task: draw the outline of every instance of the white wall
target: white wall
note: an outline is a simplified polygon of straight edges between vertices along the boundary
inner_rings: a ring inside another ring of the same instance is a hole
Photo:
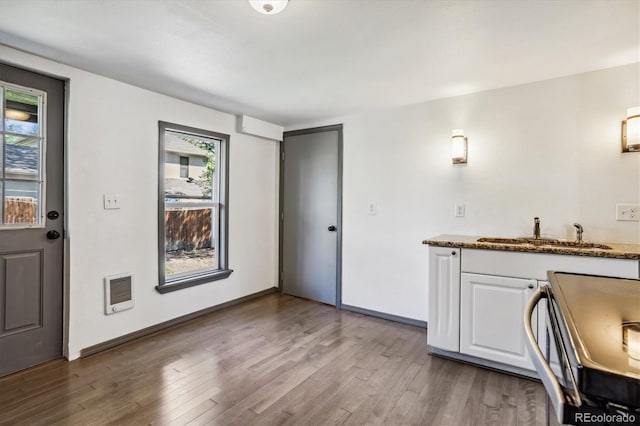
[[[640,203],[640,153],[620,154],[620,124],[627,107],[640,104],[640,66],[632,65],[525,85],[296,126],[344,123],[343,240],[343,303],[420,320],[427,320],[427,249],[420,240],[441,233],[511,236],[530,234],[534,216],[541,216],[544,236],[573,238],[572,222],[579,221],[585,228],[585,239],[640,243],[640,224],[614,221],[615,203]],[[70,283],[69,356],[74,359],[82,348],[194,311],[277,285],[277,143],[235,132],[236,122],[233,116],[177,100],[0,46],[2,60],[70,79],[67,152]],[[230,265],[235,271],[229,279],[164,295],[156,294],[157,274],[156,198],[157,194],[157,120],[167,121],[231,134],[230,197]],[[102,280],[105,275],[128,271],[136,274],[135,309],[108,317],[103,315]],[[469,164],[450,164],[450,131],[462,127],[469,138]],[[123,209],[116,211],[102,210],[102,193],[121,193]],[[455,218],[453,214],[455,201],[466,203],[466,218]],[[371,216],[366,213],[369,200],[378,204],[378,215]]]
[[[543,236],[574,239],[573,221],[584,225],[586,240],[640,243],[640,223],[615,221],[615,203],[640,203],[640,153],[621,154],[620,149],[620,124],[629,106],[640,105],[640,67],[635,64],[627,66],[519,86],[378,111],[296,126],[302,128],[325,124],[344,123],[343,240],[343,303],[377,311],[423,320],[427,320],[427,247],[420,244],[423,239],[442,233],[494,236],[520,236],[532,234],[534,215],[541,218]],[[452,165],[450,157],[450,134],[454,128],[463,128],[469,139],[469,162],[465,165]],[[466,204],[466,217],[454,218],[454,204],[458,201]],[[366,214],[369,200],[378,203],[377,216]]]
[[[189,313],[276,286],[277,282],[277,143],[235,132],[237,119],[231,115],[181,101],[43,59],[0,45],[0,56],[6,62],[45,73],[69,79],[67,139],[67,201],[69,271],[68,296],[69,304],[68,355],[71,360],[84,348]],[[235,272],[227,279],[162,295],[153,289],[157,282],[157,216],[158,120],[230,134],[230,172],[229,265]],[[103,276],[130,271],[135,277],[135,308],[109,317],[103,314]],[[104,193],[121,194],[121,210],[103,210],[102,197]]]

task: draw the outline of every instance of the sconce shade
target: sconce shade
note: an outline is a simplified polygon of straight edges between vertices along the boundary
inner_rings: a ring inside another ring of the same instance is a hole
[[[640,151],[640,106],[627,109],[627,118],[622,123],[622,152],[629,152]]]
[[[640,322],[628,322],[623,324],[623,345],[628,354],[629,357],[637,361],[640,361]]]
[[[249,0],[250,5],[257,11],[260,13],[268,15],[273,15],[282,12],[286,7],[288,3],[288,0]]]
[[[451,140],[452,144],[452,160],[453,164],[462,164],[467,163],[467,139],[464,135],[464,129],[453,129],[452,132],[452,136]]]

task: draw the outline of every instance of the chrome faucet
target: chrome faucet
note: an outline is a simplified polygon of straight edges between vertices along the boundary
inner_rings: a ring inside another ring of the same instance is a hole
[[[583,239],[583,229],[582,225],[578,223],[574,223],[573,225],[576,229],[576,240],[578,241],[582,241]]]
[[[540,221],[539,217],[534,217],[534,226],[533,235],[535,239],[539,239],[540,237]]]

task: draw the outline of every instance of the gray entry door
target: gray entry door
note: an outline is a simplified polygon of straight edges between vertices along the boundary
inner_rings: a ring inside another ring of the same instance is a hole
[[[283,171],[282,209],[283,213],[282,230],[281,270],[282,288],[284,293],[306,298],[333,305],[339,305],[339,280],[340,212],[340,172],[341,126],[330,127],[285,133],[283,144],[284,159],[282,163]]]
[[[0,376],[5,375],[62,356],[63,280],[63,164],[64,82],[38,74],[0,64],[0,186]]]

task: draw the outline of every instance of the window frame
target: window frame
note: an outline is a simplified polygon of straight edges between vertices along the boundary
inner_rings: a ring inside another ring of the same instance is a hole
[[[0,135],[0,188],[0,232],[8,230],[41,229],[46,228],[46,217],[45,219],[47,184],[46,174],[47,124],[47,93],[44,91],[0,80]],[[6,181],[36,183],[38,190],[38,201],[37,222],[11,223],[5,223],[4,203],[6,195]],[[6,90],[21,92],[39,98],[38,110],[39,122],[39,131],[37,135],[32,135],[6,131]],[[23,178],[7,178],[6,159],[7,151],[6,146],[7,136],[30,137],[37,139],[39,146],[37,179]]]
[[[162,121],[158,121],[159,137],[158,166],[158,284],[155,288],[161,294],[194,286],[213,282],[229,277],[233,270],[228,268],[228,252],[229,240],[228,236],[229,188],[229,149],[230,135]],[[193,136],[219,140],[219,151],[216,156],[216,165],[219,181],[212,191],[218,191],[218,201],[215,210],[217,218],[214,222],[213,232],[217,235],[217,252],[219,269],[198,271],[190,274],[186,274],[167,280],[165,273],[165,196],[164,190],[165,182],[165,135],[167,131],[182,133]]]

